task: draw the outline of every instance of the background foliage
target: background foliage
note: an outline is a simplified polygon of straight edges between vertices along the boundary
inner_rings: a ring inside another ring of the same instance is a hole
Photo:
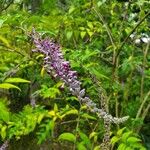
[[[78,72],[79,78],[88,95],[100,106],[100,97],[97,89],[102,88],[107,98],[107,109],[113,116],[120,117],[128,115],[130,116],[129,120],[123,124],[119,125],[112,125],[111,142],[112,143],[111,150],[131,150],[139,150],[150,149],[150,119],[149,115],[150,101],[150,53],[149,49],[150,41],[150,14],[149,10],[150,6],[150,2],[146,0],[124,1],[118,0],[0,0],[0,98],[0,143],[9,140],[9,150],[38,149],[61,149],[97,150],[103,138],[104,130],[103,121],[98,119],[96,115],[91,114],[85,106],[81,106],[76,97],[72,96],[62,82],[53,79],[45,72],[42,62],[43,55],[32,53],[33,45],[29,35],[33,27],[44,36],[48,36],[61,45],[65,58],[71,62],[71,67]],[[98,81],[99,85],[95,84],[93,77]]]

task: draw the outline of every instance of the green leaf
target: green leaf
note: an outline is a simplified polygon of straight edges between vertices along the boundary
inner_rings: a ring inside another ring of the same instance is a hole
[[[5,82],[10,83],[30,83],[30,81],[20,78],[7,78],[5,81]]]
[[[56,103],[54,105],[54,111],[57,112],[58,112],[58,107]]]
[[[14,88],[19,90],[20,91],[22,90],[18,87],[12,84],[8,83],[1,83],[0,86],[0,88],[7,89]]]
[[[0,102],[0,120],[2,120],[6,122],[10,121],[9,120],[9,111],[6,106],[3,102]]]
[[[147,148],[144,147],[140,148],[140,150],[147,150],[145,149]]]
[[[68,40],[70,40],[73,34],[73,32],[71,31],[67,31],[66,36]]]
[[[37,119],[37,122],[39,125],[44,117],[44,114],[40,114]]]
[[[135,149],[140,149],[145,147],[141,144],[143,143],[137,142],[139,143],[136,142],[134,143],[130,143],[131,146]]]
[[[121,129],[120,129],[117,131],[117,135],[120,136],[124,133],[122,132],[127,128],[125,127]]]
[[[92,22],[87,22],[88,27],[91,29],[93,29],[93,26]]]
[[[95,148],[94,146],[94,150],[101,150],[100,146],[96,146]]]
[[[126,132],[123,134],[121,138],[123,142],[124,141],[125,142],[129,136],[134,132],[131,131],[127,131],[129,132]]]
[[[130,147],[128,147],[124,150],[134,150]]]
[[[71,114],[78,115],[78,110],[74,109],[67,111],[64,115],[60,116],[63,118],[68,115],[73,115]]]
[[[8,47],[10,47],[10,45],[7,39],[1,36],[0,37],[0,41],[1,41]]]
[[[76,137],[71,133],[62,133],[59,137],[58,139],[60,140],[64,140],[69,141],[74,143],[76,141]]]
[[[109,80],[109,77],[108,77],[104,75],[98,70],[95,68],[91,68],[91,72],[96,75],[96,76],[100,78]]]
[[[6,132],[7,126],[5,125],[1,128],[1,132],[0,133],[3,140],[4,140],[6,136]]]
[[[126,150],[127,147],[126,146],[124,143],[121,143],[117,149],[118,150]]]
[[[78,150],[86,150],[88,149],[84,146],[83,142],[81,142],[77,144],[77,146]]]
[[[96,118],[86,113],[85,113],[80,116],[87,119],[96,120],[98,120]]]
[[[0,19],[0,29],[3,25],[3,24],[6,20],[7,19],[3,20],[5,19]]]
[[[71,6],[68,12],[70,15],[73,11],[74,13],[75,7],[74,6]]]
[[[91,144],[90,140],[87,135],[79,130],[79,134],[81,139],[83,140],[84,144],[85,144],[89,147],[87,148],[91,148]]]
[[[115,136],[111,138],[111,143],[114,144],[120,140],[121,139],[117,136]]]
[[[85,31],[81,31],[80,34],[82,39],[85,37],[86,33]]]
[[[127,140],[128,143],[133,143],[142,141],[138,138],[134,137],[129,137]]]
[[[93,32],[88,30],[87,32],[90,37],[93,37],[91,36],[95,33]]]

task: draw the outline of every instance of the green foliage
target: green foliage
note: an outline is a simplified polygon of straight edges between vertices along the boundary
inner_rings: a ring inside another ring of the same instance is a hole
[[[37,132],[38,144],[41,144],[44,140],[45,142],[46,138],[50,138],[51,135],[52,137],[54,126],[55,124],[53,120],[46,120],[45,122],[41,124],[39,128],[41,129]]]
[[[3,101],[3,99],[0,99],[0,113],[1,111],[0,116],[0,121],[8,122],[9,121],[9,117],[10,117],[9,111],[6,105]]]
[[[118,146],[117,150],[121,150],[125,149],[124,150],[128,149],[128,150],[132,149],[131,150],[133,149],[146,150],[146,149],[141,142],[140,136],[139,138],[138,135],[134,134],[133,131],[126,130],[126,128],[121,128],[123,129],[119,129],[116,134],[117,135],[115,135],[111,138],[111,142],[114,148],[115,145],[119,145]]]
[[[60,133],[58,140],[66,140],[74,143],[76,141],[76,137],[71,133],[62,133],[61,135]]]
[[[99,85],[103,90],[107,99],[106,104],[110,114],[117,117],[121,117],[126,115],[130,115],[130,120],[125,124],[126,128],[122,128],[117,131],[116,127],[112,125],[112,132],[116,133],[111,139],[112,145],[111,150],[119,149],[122,150],[138,149],[145,150],[144,146],[148,149],[150,144],[149,114],[150,102],[149,98],[150,94],[149,90],[150,84],[150,67],[149,42],[146,43],[142,38],[149,38],[149,12],[150,2],[147,0],[123,1],[117,0],[93,0],[89,1],[83,0],[32,0],[22,0],[8,1],[0,0],[0,7],[0,70],[0,142],[6,140],[14,141],[16,139],[20,142],[26,136],[30,136],[31,133],[37,137],[36,141],[39,145],[50,139],[54,146],[59,145],[61,149],[76,149],[81,150],[89,149],[98,150],[104,133],[103,122],[98,119],[96,115],[89,113],[88,108],[80,105],[77,98],[71,95],[63,83],[48,75],[45,70],[41,61],[44,55],[34,54],[32,52],[33,47],[32,40],[29,36],[33,26],[43,37],[47,36],[51,38],[62,46],[62,50],[65,58],[71,62],[71,68],[77,71],[79,80],[82,82],[82,87],[86,89],[86,95],[90,97],[99,107],[101,95]],[[32,101],[35,101],[36,105],[31,108]]]

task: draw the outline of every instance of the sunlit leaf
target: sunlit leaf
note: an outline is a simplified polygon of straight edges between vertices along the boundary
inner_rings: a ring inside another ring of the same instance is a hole
[[[0,41],[1,41],[8,47],[10,47],[10,45],[7,39],[1,36],[0,37]]]
[[[127,140],[128,143],[140,142],[141,140],[139,138],[133,137],[129,137]]]
[[[59,137],[58,139],[60,140],[64,140],[72,142],[75,142],[76,140],[76,138],[74,134],[70,133],[62,133]]]
[[[1,129],[0,133],[3,140],[4,140],[6,136],[6,132],[7,126],[5,124]]]
[[[43,77],[45,72],[45,68],[43,66],[40,73],[41,77]]]
[[[0,120],[2,120],[6,122],[10,121],[9,120],[9,111],[4,103],[0,101]],[[1,99],[0,98],[0,100],[1,100]]]
[[[78,115],[78,110],[74,109],[70,110],[66,112],[65,113],[65,114],[60,117],[62,118],[66,117],[64,116],[75,114],[73,115]]]
[[[22,90],[18,87],[12,84],[8,83],[1,83],[0,86],[0,88],[7,89],[14,88],[19,90],[20,91]]]
[[[83,142],[81,142],[77,144],[77,146],[78,150],[86,150],[88,149],[84,146]]]
[[[111,138],[111,143],[114,144],[120,140],[120,138],[116,136],[115,136]]]
[[[68,40],[70,40],[73,34],[73,32],[71,31],[67,31],[66,36]]]
[[[82,39],[85,37],[86,33],[85,31],[81,31],[80,34]]]
[[[121,129],[120,129],[117,131],[117,135],[120,136],[124,133],[122,132],[127,128],[125,127]]]
[[[117,149],[118,150],[126,150],[127,146],[123,143],[121,143]]]
[[[30,81],[20,78],[7,78],[5,81],[5,82],[10,83],[30,83]]]
[[[80,116],[87,119],[96,120],[98,120],[96,118],[86,113],[85,113]]]

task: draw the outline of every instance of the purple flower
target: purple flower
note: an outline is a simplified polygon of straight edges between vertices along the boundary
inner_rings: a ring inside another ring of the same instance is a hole
[[[54,43],[53,41],[48,38],[42,39],[40,35],[37,32],[33,31],[31,35],[36,48],[33,52],[39,52],[43,54],[44,54],[44,66],[47,72],[50,73],[55,72],[55,77],[59,77],[60,79],[64,81],[64,82],[69,88],[69,89],[72,93],[74,95],[78,98],[80,102],[85,104],[91,111],[98,114],[98,117],[106,119],[114,123],[121,123],[127,120],[128,119],[128,115],[127,117],[119,118],[115,118],[108,114],[102,109],[97,108],[95,103],[88,97],[86,97],[85,91],[86,90],[81,88],[81,83],[77,78],[77,72],[72,70],[71,69],[69,61],[65,61],[62,54],[61,49],[59,45]]]

